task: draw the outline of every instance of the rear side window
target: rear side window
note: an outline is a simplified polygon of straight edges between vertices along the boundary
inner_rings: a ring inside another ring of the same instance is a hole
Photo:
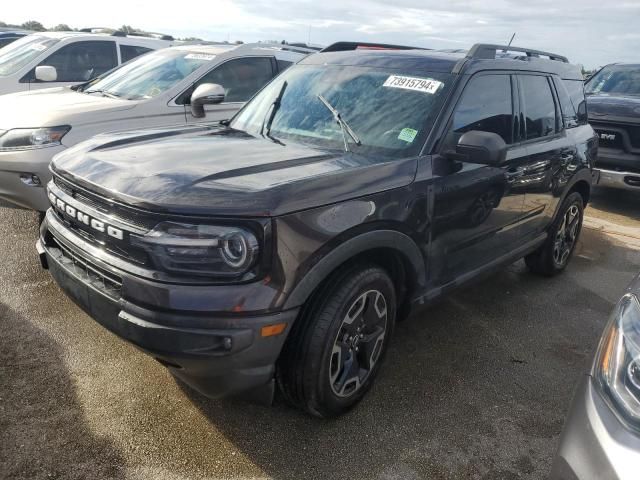
[[[104,73],[117,66],[117,60],[116,47],[114,41],[88,41],[86,42],[76,42],[65,46],[61,48],[40,63],[40,65],[52,66],[57,69],[57,82],[84,82]]]
[[[578,120],[577,111],[572,102],[568,92],[565,86],[566,81],[564,81],[555,78],[554,81],[559,100],[562,113],[562,117],[566,128],[572,128],[578,126]]]
[[[524,75],[519,75],[522,94],[523,106],[523,111],[525,115],[525,123],[526,139],[528,140],[545,137],[556,133],[557,124],[555,103],[548,79],[544,76]]]
[[[464,133],[474,130],[496,133],[501,136],[507,144],[513,144],[513,106],[511,80],[509,75],[483,75],[472,79],[466,86],[461,99],[455,110],[451,128],[445,143],[449,147],[453,147]]]
[[[152,49],[145,47],[140,46],[124,45],[120,45],[121,62],[125,63],[130,60],[148,52],[152,50]]]
[[[190,100],[191,94],[198,86],[204,83],[209,83],[218,84],[224,87],[226,95],[225,102],[245,102],[250,99],[253,95],[272,79],[273,75],[272,57],[249,57],[247,58],[239,58],[230,60],[216,67],[205,75],[195,83],[193,87],[180,96],[176,103],[184,104],[188,104]]]

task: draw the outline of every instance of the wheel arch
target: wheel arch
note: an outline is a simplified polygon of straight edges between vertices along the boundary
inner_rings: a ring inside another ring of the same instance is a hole
[[[365,262],[376,264],[385,269],[392,278],[398,294],[400,307],[407,302],[412,292],[426,285],[426,273],[424,257],[415,241],[404,233],[394,230],[377,230],[360,234],[342,243],[326,255],[307,272],[303,278],[291,292],[284,304],[285,309],[298,307],[305,304],[324,282],[339,270],[354,263]],[[403,313],[401,307],[398,312]]]

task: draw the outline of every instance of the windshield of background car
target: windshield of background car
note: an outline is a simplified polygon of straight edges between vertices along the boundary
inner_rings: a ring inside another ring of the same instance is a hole
[[[355,153],[370,153],[388,157],[407,157],[418,153],[427,133],[425,129],[429,119],[436,114],[451,83],[451,74],[421,72],[412,74],[379,68],[333,65],[299,65],[290,68],[255,96],[231,122],[230,127],[256,135],[265,134],[268,120],[274,107],[274,101],[282,91],[283,83],[287,82],[280,105],[275,113],[269,134],[282,142],[291,141],[316,145],[325,148],[344,149],[343,131],[329,110],[317,96],[322,95],[340,114],[362,143],[359,147],[347,133],[347,142],[350,150]]]
[[[634,95],[640,95],[640,65],[610,65],[602,69],[591,78],[586,84],[585,88],[587,94],[607,93],[611,94]]]
[[[127,63],[85,89],[85,93],[92,93],[97,92],[130,100],[152,98],[171,88],[203,65],[209,63],[216,57],[212,54],[205,54],[181,50],[165,49],[143,55]]]
[[[0,76],[8,76],[17,72],[23,67],[54,45],[60,40],[42,36],[34,35],[28,35],[9,44],[0,49]]]

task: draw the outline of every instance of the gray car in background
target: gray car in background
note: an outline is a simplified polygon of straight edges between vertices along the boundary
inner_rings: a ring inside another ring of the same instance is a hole
[[[602,480],[613,479],[640,480],[640,274],[632,283],[615,308],[599,344],[591,372],[581,380],[568,416],[552,468],[551,478],[564,480],[587,479]]]

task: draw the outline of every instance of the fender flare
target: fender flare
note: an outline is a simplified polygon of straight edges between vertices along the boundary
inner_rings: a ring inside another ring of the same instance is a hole
[[[553,218],[555,220],[563,203],[576,184],[582,181],[586,182],[589,186],[590,194],[593,187],[592,180],[592,174],[590,169],[583,168],[574,175],[569,183],[565,187],[559,201],[557,205],[554,213]],[[585,202],[585,207],[587,206]]]
[[[288,296],[283,307],[285,309],[298,307],[304,303],[318,286],[335,270],[342,264],[361,253],[378,248],[390,248],[397,251],[406,261],[407,266],[412,270],[419,288],[426,285],[426,271],[424,257],[415,241],[406,234],[393,230],[377,230],[358,235],[342,243],[326,255],[309,270]]]

